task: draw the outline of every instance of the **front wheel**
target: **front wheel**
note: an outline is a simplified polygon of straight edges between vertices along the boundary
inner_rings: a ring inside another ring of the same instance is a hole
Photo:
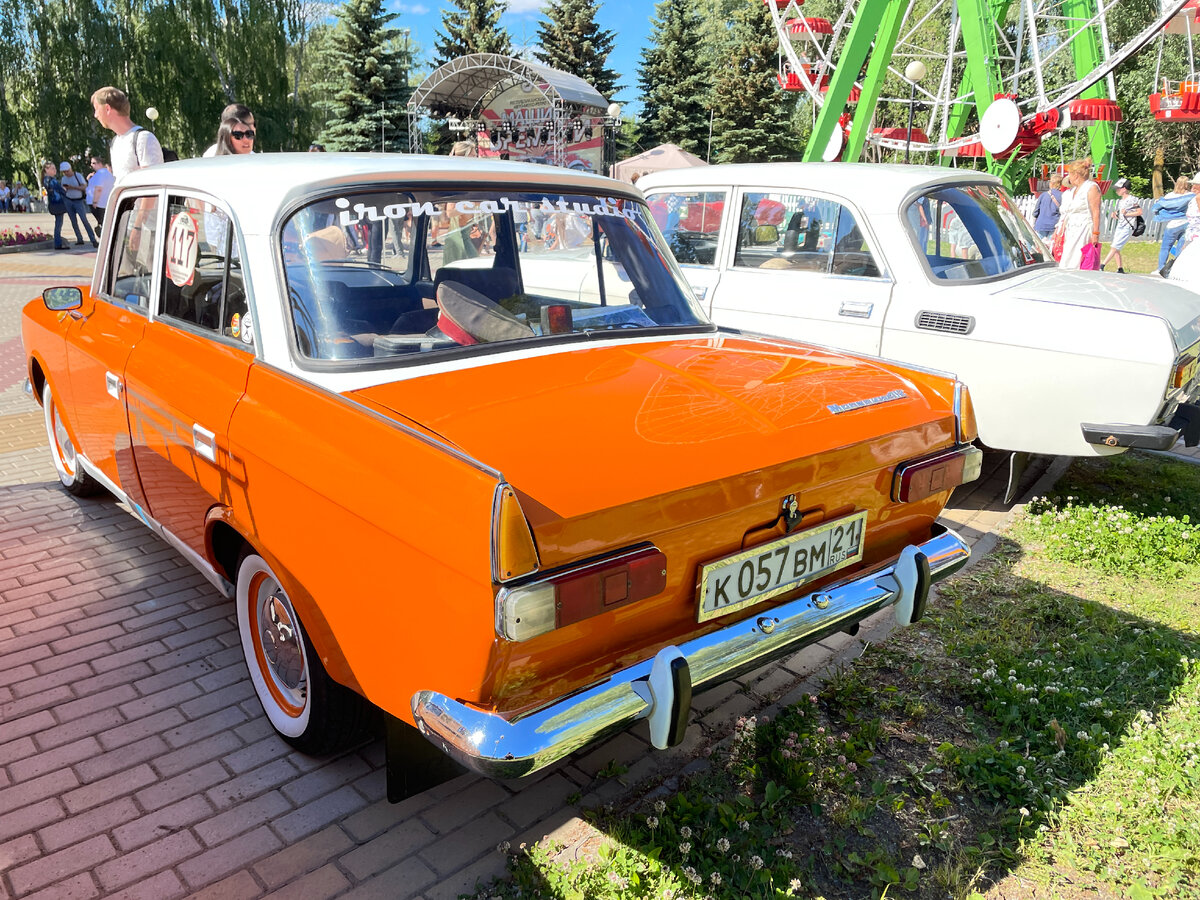
[[[318,755],[334,752],[363,738],[372,708],[365,699],[329,678],[279,580],[263,558],[249,551],[239,563],[236,588],[236,609],[242,646],[254,689],[273,727],[284,739],[302,752]]]
[[[57,404],[48,380],[42,388],[42,403],[46,433],[57,474],[62,485],[68,492],[76,496],[92,496],[101,492],[104,488],[83,470],[79,462],[78,454]]]

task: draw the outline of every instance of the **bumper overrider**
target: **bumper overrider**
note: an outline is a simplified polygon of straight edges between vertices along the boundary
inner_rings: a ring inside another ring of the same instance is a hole
[[[720,684],[849,627],[882,608],[894,605],[897,622],[906,626],[922,617],[931,584],[959,570],[969,559],[969,549],[959,535],[936,525],[933,538],[918,545],[909,545],[892,564],[809,593],[774,608],[765,609],[678,646],[666,646],[652,658],[619,671],[590,686],[514,720],[472,707],[433,691],[420,691],[411,699],[415,721],[423,736],[459,763],[491,778],[512,778],[526,775],[553,763],[575,751],[621,731],[642,719],[648,719],[652,743],[661,750],[679,743],[686,728],[692,694]]]

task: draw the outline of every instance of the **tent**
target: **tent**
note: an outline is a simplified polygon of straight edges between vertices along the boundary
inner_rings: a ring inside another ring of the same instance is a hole
[[[614,164],[611,171],[612,177],[633,184],[634,178],[654,171],[708,165],[705,161],[673,144],[664,144]]]

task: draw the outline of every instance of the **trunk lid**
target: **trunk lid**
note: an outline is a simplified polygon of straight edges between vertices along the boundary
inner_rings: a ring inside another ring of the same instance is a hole
[[[1178,352],[1200,340],[1200,295],[1156,276],[1127,275],[1116,277],[1109,273],[1040,268],[1007,279],[992,292],[996,295],[1014,295],[1022,299],[1152,315],[1163,319],[1171,328]]]

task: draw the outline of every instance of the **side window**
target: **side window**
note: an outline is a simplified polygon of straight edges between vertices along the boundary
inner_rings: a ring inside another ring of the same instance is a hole
[[[879,277],[880,272],[853,213],[843,205],[839,210],[833,256],[832,270],[834,274],[862,277]]]
[[[168,200],[167,228],[162,275],[161,315],[249,344],[253,339],[253,330],[247,316],[248,309],[244,287],[240,254],[232,222],[223,211],[200,199],[172,195]]]
[[[107,282],[104,287],[105,292],[128,303],[148,310],[152,291],[153,264],[158,218],[158,196],[130,198],[122,201],[114,221],[114,238]]]
[[[725,191],[705,192],[681,190],[654,194],[648,198],[648,205],[674,256],[680,263],[710,266],[715,264],[717,242],[725,205]]]
[[[741,203],[735,265],[754,268],[799,270],[826,273],[830,271],[841,206],[835,201],[803,194],[748,192]]]

